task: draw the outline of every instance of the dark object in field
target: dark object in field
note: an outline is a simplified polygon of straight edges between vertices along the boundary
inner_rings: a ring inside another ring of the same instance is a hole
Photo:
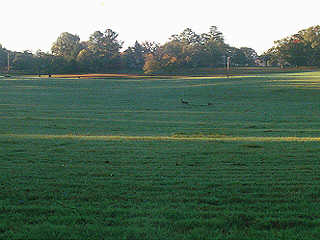
[[[213,105],[213,103],[212,102],[208,102],[208,106]]]
[[[264,148],[264,147],[260,145],[255,145],[247,144],[242,146],[248,148],[254,148],[252,149],[259,148]]]
[[[180,99],[183,104],[188,104],[186,105],[190,104],[186,101],[182,101],[184,100]]]

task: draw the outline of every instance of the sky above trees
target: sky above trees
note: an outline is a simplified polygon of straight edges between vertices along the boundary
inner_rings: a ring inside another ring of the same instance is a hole
[[[259,53],[266,51],[272,46],[274,41],[296,33],[300,30],[320,23],[319,11],[320,7],[320,0],[271,0],[267,1],[245,0],[230,0],[226,1],[204,0],[191,1],[179,0],[164,0],[160,1],[138,0],[35,0],[11,0],[1,3],[2,12],[0,18],[2,25],[0,35],[0,43],[4,47],[13,51],[36,50],[50,51],[52,44],[62,32],[68,32],[79,35],[82,41],[86,41],[93,32],[97,30],[114,29],[119,35],[119,40],[124,41],[123,50],[134,44],[136,39],[140,42],[149,40],[164,44],[174,34],[179,34],[186,28],[190,28],[197,33],[206,32],[209,27],[213,25],[217,26],[224,35],[227,43],[236,47],[251,47]]]

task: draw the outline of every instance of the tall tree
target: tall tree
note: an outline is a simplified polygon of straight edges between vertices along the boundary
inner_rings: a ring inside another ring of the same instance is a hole
[[[211,26],[208,33],[198,34],[193,31],[189,28],[185,29],[180,35],[172,35],[169,42],[164,45],[164,49],[167,62],[171,64],[174,60],[175,63],[179,63],[179,66],[190,67],[214,67],[222,65],[223,57],[229,46],[224,43],[224,39],[223,34],[219,31],[217,27]]]
[[[280,40],[276,41],[272,51],[277,57],[279,62],[286,62],[294,66],[303,66],[320,65],[320,26],[318,25],[313,27],[311,27],[300,31],[296,34],[287,37]]]
[[[104,56],[112,54],[117,54],[121,48],[123,43],[122,41],[117,40],[118,34],[112,30],[111,29],[107,29],[104,33],[97,31],[92,34],[88,42],[88,46],[90,50],[99,55],[103,55]]]
[[[153,41],[144,41],[146,42],[142,42],[142,44],[141,44],[146,54],[151,54],[156,53],[159,48],[160,48],[160,44],[157,43]]]
[[[0,43],[0,68],[3,67],[7,66],[7,62],[8,54],[9,51],[5,48],[4,49]]]
[[[222,32],[220,32],[216,26],[211,26],[208,33],[204,33],[200,35],[200,42],[205,44],[209,42],[214,42],[219,45],[224,44],[224,42],[225,40],[223,35]]]
[[[235,48],[234,49],[232,57],[232,62],[231,60],[232,65],[239,66],[246,66],[247,62],[246,60],[247,60],[245,55],[244,53],[241,49]]]
[[[81,57],[78,56],[78,60],[82,61],[82,63],[89,62],[92,69],[101,71],[112,68],[116,68],[120,67],[120,59],[119,50],[121,49],[123,42],[118,40],[117,41],[118,34],[111,29],[107,29],[104,33],[97,31],[93,33],[90,37],[89,41],[87,43],[87,47],[85,52],[81,51]]]
[[[161,49],[162,49],[162,53],[163,53],[161,57],[165,63],[167,65],[171,65],[172,68],[173,64],[175,67],[180,67],[184,65],[185,56],[184,53],[184,45],[182,42],[176,41],[170,41],[163,45]]]
[[[146,49],[137,41],[136,41],[133,47],[128,47],[121,55],[123,61],[125,66],[128,68],[135,69],[142,69],[144,65],[145,61],[145,59]]]
[[[185,45],[189,45],[194,44],[199,42],[200,38],[201,37],[192,30],[193,29],[187,28],[180,34],[178,35],[172,35],[171,39],[169,40],[173,41],[177,41],[183,43]]]
[[[82,44],[80,43],[80,39],[78,35],[74,35],[67,32],[63,32],[53,44],[51,50],[54,55],[62,57],[67,60],[74,60],[76,59],[78,54],[83,48]]]
[[[244,53],[244,54],[246,58],[246,65],[250,66],[254,66],[255,65],[255,61],[258,59],[258,55],[256,51],[254,49],[246,47],[243,47],[239,49]]]
[[[150,74],[160,69],[163,65],[160,61],[156,59],[154,55],[150,54],[149,54],[146,59],[143,69],[146,74]]]
[[[320,25],[316,25],[307,29],[299,31],[299,35],[301,35],[304,43],[308,46],[310,54],[310,58],[309,60],[311,61],[312,65],[316,65],[320,66]]]

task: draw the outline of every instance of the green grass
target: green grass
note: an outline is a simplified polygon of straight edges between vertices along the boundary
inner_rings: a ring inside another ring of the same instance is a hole
[[[320,72],[238,76],[228,78],[208,77],[166,78],[78,79],[0,78],[0,239],[227,239],[320,239],[320,147],[319,142],[320,134]],[[180,98],[190,102],[188,106],[181,103]]]

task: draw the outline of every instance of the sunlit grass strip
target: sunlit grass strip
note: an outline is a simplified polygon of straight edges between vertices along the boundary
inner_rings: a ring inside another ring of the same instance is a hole
[[[316,142],[320,141],[320,137],[242,137],[214,136],[192,136],[194,135],[186,136],[175,136],[177,135],[169,136],[133,136],[111,135],[102,135],[98,136],[92,135],[75,135],[71,134],[61,135],[37,134],[0,134],[0,138],[30,139],[56,140],[99,140],[103,141],[118,140],[133,140],[156,141],[168,140],[171,141],[238,141],[261,142]]]

